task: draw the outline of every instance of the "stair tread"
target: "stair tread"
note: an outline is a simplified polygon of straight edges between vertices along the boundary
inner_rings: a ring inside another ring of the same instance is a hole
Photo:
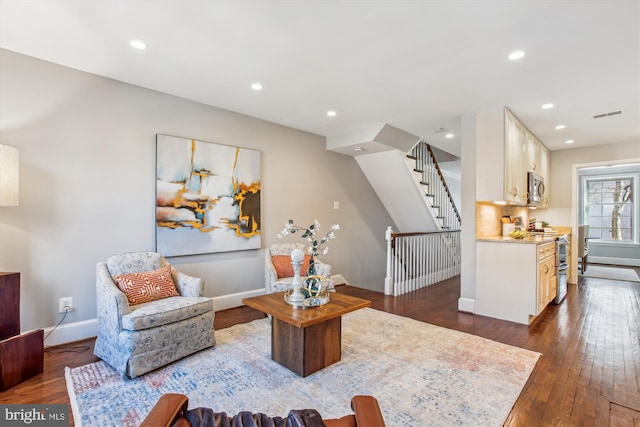
[[[418,185],[423,194],[423,199],[424,207],[428,211],[429,221],[429,227],[438,230],[446,230],[447,232],[460,228],[459,222],[455,218],[451,217],[451,208],[448,204],[453,201],[446,188],[442,189],[443,183],[443,177],[438,168],[437,161],[434,157],[428,144],[421,140],[416,146],[411,149],[409,153],[405,153],[405,158],[402,162],[409,172],[414,185]],[[454,204],[453,204],[453,215],[459,215]]]

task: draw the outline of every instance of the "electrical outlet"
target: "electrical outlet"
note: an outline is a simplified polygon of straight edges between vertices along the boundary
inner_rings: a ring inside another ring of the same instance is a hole
[[[73,298],[71,297],[67,297],[63,298],[60,298],[59,303],[59,313],[62,313],[73,311]]]

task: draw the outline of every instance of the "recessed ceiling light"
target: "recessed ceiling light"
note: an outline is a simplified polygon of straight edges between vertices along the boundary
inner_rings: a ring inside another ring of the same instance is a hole
[[[511,61],[520,59],[525,56],[525,54],[524,52],[520,50],[516,50],[516,51],[511,52],[508,57]]]
[[[556,125],[555,128],[557,130],[565,129],[566,127],[566,125],[560,124],[561,125]]]
[[[449,133],[445,135],[445,138],[449,139],[454,138],[455,135],[453,133]]]
[[[544,109],[550,109],[554,107],[554,104],[552,103],[547,103],[543,104],[541,108]]]
[[[263,88],[262,84],[258,82],[256,82],[252,84],[251,87],[253,90],[258,91],[262,90]]]
[[[364,148],[360,147],[355,147],[354,150],[356,152],[360,152],[364,151]]]
[[[131,40],[130,43],[131,46],[135,48],[141,50],[143,50],[147,49],[147,44],[140,40]]]
[[[573,139],[569,139],[571,140],[566,140],[565,143],[567,144],[571,144],[575,142]]]
[[[330,117],[335,117],[337,113],[333,110],[328,110],[330,111],[327,111],[326,115]]]

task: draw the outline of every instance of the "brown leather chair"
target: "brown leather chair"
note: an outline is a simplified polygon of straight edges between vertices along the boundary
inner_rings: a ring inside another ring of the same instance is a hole
[[[193,426],[185,417],[188,405],[188,397],[182,394],[176,394],[171,393],[162,395],[159,400],[140,426],[143,427],[201,427],[199,426]],[[338,419],[323,419],[322,421],[326,427],[384,427],[385,425],[377,399],[371,396],[353,396],[351,403],[354,414],[347,415]]]

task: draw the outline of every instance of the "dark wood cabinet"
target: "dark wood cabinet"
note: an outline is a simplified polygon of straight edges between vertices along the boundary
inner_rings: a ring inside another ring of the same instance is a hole
[[[0,272],[0,391],[4,391],[28,379],[43,372],[44,341],[44,331],[40,329],[20,335],[20,273],[6,273]]]
[[[20,273],[0,273],[0,341],[20,334]]]

